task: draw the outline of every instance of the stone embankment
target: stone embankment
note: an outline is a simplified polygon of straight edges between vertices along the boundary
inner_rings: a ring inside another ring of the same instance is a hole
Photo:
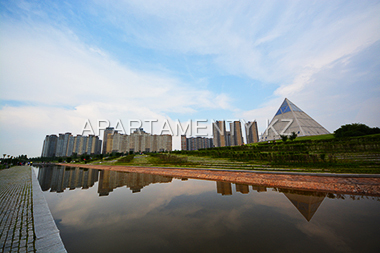
[[[77,164],[58,164],[65,166],[85,168],[92,169],[142,173],[161,175],[182,178],[190,178],[207,180],[222,181],[234,183],[272,187],[300,190],[326,192],[344,194],[355,194],[375,196],[380,196],[380,175],[346,174],[328,174],[306,173],[276,172],[239,171],[207,169],[173,168],[153,167],[117,166]]]

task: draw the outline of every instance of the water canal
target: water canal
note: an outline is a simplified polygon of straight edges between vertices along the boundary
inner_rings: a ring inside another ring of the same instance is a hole
[[[354,196],[315,192],[307,192],[250,185],[242,185],[230,183],[161,176],[145,174],[50,166],[38,168],[38,179],[62,238],[68,252],[234,252],[238,251],[261,252],[380,252],[378,237],[380,233],[380,201],[378,197],[364,196]]]

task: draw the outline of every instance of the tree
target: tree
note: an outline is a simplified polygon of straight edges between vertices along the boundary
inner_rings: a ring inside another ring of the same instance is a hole
[[[294,132],[292,132],[292,133],[289,137],[289,138],[292,142],[295,138],[296,140],[297,134]]]
[[[73,160],[72,159],[71,157],[67,157],[66,160],[67,163],[69,163]]]
[[[286,135],[280,135],[281,138],[283,142],[286,142],[288,140],[288,136]]]
[[[361,136],[365,135],[374,134],[380,133],[380,129],[378,128],[379,127],[371,128],[364,124],[358,123],[352,123],[354,124],[349,124],[343,125],[338,129],[334,131],[334,137],[338,138],[345,137]]]

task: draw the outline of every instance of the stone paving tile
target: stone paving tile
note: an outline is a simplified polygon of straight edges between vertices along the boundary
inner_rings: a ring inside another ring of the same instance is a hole
[[[17,166],[9,169],[0,170],[0,252],[66,252],[50,212],[45,200],[41,189],[31,167],[27,166]]]
[[[190,178],[229,182],[252,185],[259,185],[263,186],[312,191],[319,191],[335,193],[368,195],[373,196],[380,196],[380,175],[316,175],[297,173],[266,173],[242,171],[230,171],[201,169],[145,167],[121,166],[87,165],[83,164],[60,164],[66,166],[94,169],[120,171],[152,174],[183,178]]]
[[[31,168],[28,166],[20,166],[2,170],[0,172],[0,252],[36,252],[34,246],[27,249],[26,246],[28,242],[34,242],[34,238],[32,210],[32,185]]]

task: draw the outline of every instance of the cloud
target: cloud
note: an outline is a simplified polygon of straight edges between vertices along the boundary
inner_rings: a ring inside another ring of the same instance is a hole
[[[85,119],[107,119],[112,120],[133,118],[138,119],[161,119],[169,118],[168,113],[194,113],[199,109],[215,109],[219,108],[228,109],[229,95],[221,93],[215,93],[209,90],[191,86],[166,72],[156,73],[136,70],[110,57],[108,53],[101,49],[84,43],[69,29],[37,22],[10,21],[6,19],[2,25],[2,33],[0,47],[1,56],[0,67],[0,81],[2,90],[0,97],[2,101],[1,118],[2,132],[0,136],[3,143],[2,148],[3,152],[15,154],[21,152],[36,156],[40,151],[39,146],[46,134],[62,132],[75,132],[81,130]],[[22,148],[5,146],[4,140],[10,140],[14,143],[33,143],[34,147],[27,145]],[[34,131],[33,136],[16,133]],[[20,105],[14,108],[14,103]]]
[[[369,45],[380,38],[380,34],[376,32],[380,27],[380,18],[376,14],[380,8],[378,4],[366,4],[339,2],[329,3],[291,3],[267,1],[261,4],[241,1],[235,2],[224,1],[216,3],[212,1],[204,1],[200,4],[196,1],[182,1],[178,4],[171,1],[150,1],[146,2],[134,1],[114,1],[106,5],[108,15],[115,16],[117,21],[125,33],[132,34],[136,42],[146,47],[166,51],[190,54],[208,55],[224,70],[233,74],[240,74],[268,82],[290,81],[296,75],[304,76],[312,69],[318,69],[344,56]],[[131,28],[133,19],[120,17],[126,12],[142,22],[136,29]],[[157,31],[151,32],[152,26]],[[104,7],[103,3],[97,3]]]
[[[122,105],[156,108],[160,111],[192,111],[196,107],[218,107],[219,101],[212,102],[214,96],[219,96],[207,90],[194,89],[177,79],[169,76],[137,71],[108,57],[106,53],[82,43],[74,36],[70,36],[65,32],[43,24],[36,24],[32,27],[21,25],[5,25],[5,35],[1,43],[1,51],[4,59],[1,63],[2,73],[1,81],[4,91],[0,97],[5,100],[20,100],[20,91],[29,96],[23,96],[23,101],[31,101],[51,105],[79,105],[89,103],[94,101]]]
[[[10,119],[19,122],[19,127],[0,134],[1,140],[11,140],[10,133],[30,128],[23,118],[42,120],[38,131],[58,132],[61,126],[68,127],[63,131],[73,131],[87,119],[107,118],[111,120],[130,118],[147,118],[170,119],[179,115],[196,118],[228,118],[258,119],[260,133],[265,130],[266,120],[273,116],[283,99],[287,97],[332,132],[343,123],[357,121],[373,125],[379,124],[379,118],[369,116],[377,113],[378,81],[378,63],[380,32],[379,3],[370,1],[322,3],[273,1],[257,2],[235,1],[180,1],[95,1],[91,4],[82,5],[78,2],[49,4],[18,1],[2,3],[0,49],[0,73],[2,126]],[[51,115],[54,111],[63,116],[55,118],[56,122],[50,124],[43,115]],[[23,141],[14,135],[14,143]]]

